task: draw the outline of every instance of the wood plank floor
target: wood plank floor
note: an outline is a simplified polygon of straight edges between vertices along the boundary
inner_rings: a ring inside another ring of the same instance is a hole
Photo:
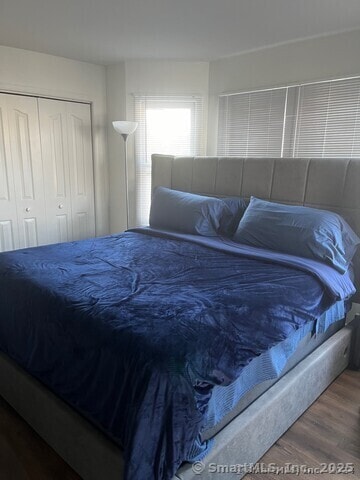
[[[304,475],[286,474],[282,475],[268,474],[250,474],[245,477],[246,480],[288,480],[296,478],[302,480],[326,480],[330,479],[343,480],[351,480],[360,479],[360,372],[346,370],[264,456],[260,461],[264,464],[275,464],[281,467],[289,463],[316,467],[324,463],[354,463],[355,474],[338,474]],[[80,480],[79,476],[71,470],[41,438],[0,398],[0,480]]]

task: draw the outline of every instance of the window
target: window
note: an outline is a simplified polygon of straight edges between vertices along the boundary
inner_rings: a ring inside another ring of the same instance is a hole
[[[336,80],[231,95],[220,96],[219,109],[218,154],[223,155],[251,156],[302,157],[360,157],[360,78]]]
[[[218,154],[227,156],[236,155],[247,157],[256,156],[280,156],[282,151],[282,142],[287,88],[239,94],[220,97],[219,112],[219,133]]]
[[[301,157],[360,157],[360,78],[305,85],[300,87],[296,134],[294,145],[294,156]]]
[[[158,153],[185,156],[202,155],[204,150],[203,121],[203,101],[201,97],[193,96],[135,96],[135,118],[139,125],[136,134],[135,152],[136,164],[136,225],[148,225],[151,196],[151,154]]]

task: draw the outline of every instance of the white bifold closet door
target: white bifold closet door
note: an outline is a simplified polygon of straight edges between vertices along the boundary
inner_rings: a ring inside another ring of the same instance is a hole
[[[39,111],[46,204],[46,212],[50,243],[62,242],[87,238],[95,235],[94,193],[90,109],[89,105],[85,104],[44,99],[39,99]]]
[[[95,235],[93,168],[90,105],[84,104],[53,100],[38,99],[34,97],[17,95],[0,94],[0,251],[29,247],[90,237]]]
[[[0,251],[11,250],[19,247],[18,236],[18,226],[17,209],[15,197],[15,192],[13,166],[11,156],[9,126],[7,100],[7,96],[0,94]]]
[[[0,95],[0,129],[0,250],[8,250],[19,248],[37,246],[48,242],[45,209],[45,201],[43,183],[42,161],[40,139],[37,100],[31,97],[11,95]]]

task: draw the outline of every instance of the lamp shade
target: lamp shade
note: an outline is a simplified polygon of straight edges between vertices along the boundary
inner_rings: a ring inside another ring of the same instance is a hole
[[[137,122],[127,121],[114,121],[112,122],[114,130],[117,132],[122,135],[130,135],[135,132],[136,128],[137,128],[138,124]]]

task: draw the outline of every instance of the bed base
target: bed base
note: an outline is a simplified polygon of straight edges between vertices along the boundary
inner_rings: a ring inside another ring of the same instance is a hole
[[[237,473],[212,473],[209,464],[228,465],[240,465],[257,462],[262,456],[348,365],[351,345],[352,327],[348,326],[337,332],[291,370],[215,436],[214,447],[205,460],[204,469],[200,475],[193,472],[191,465],[187,464],[180,468],[173,480],[205,480],[223,477],[229,480],[243,478]],[[120,448],[100,431],[12,361],[5,354],[0,354],[0,394],[67,463],[85,480],[98,480],[102,478],[109,480],[120,480],[123,475],[123,460]]]

